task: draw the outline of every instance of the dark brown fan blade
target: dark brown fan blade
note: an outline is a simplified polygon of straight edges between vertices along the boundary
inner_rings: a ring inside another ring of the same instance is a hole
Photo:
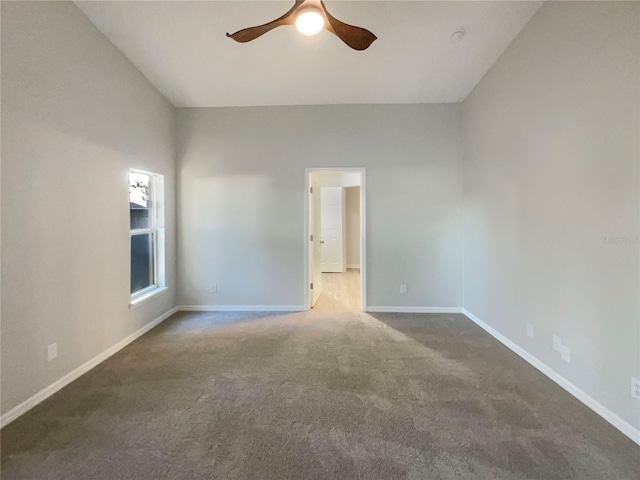
[[[286,13],[277,19],[265,24],[240,30],[233,34],[226,33],[226,36],[233,39],[238,42],[243,43],[251,41],[257,38],[275,28],[284,25],[290,25],[295,23],[295,19],[293,18],[293,14],[302,3],[305,0],[296,0],[295,5]]]
[[[377,38],[373,33],[366,29],[344,23],[331,16],[323,2],[321,4],[330,25],[326,28],[337,36],[346,44],[350,47],[356,50],[366,50]]]

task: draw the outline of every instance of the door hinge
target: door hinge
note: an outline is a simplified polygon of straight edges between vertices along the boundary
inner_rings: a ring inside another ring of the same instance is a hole
[[[313,235],[310,235],[310,241],[313,242],[314,238],[313,239]]]
[[[310,187],[310,192],[312,195],[313,191],[313,187]]]
[[[310,289],[313,290],[314,286],[313,288],[313,283],[310,284]]]

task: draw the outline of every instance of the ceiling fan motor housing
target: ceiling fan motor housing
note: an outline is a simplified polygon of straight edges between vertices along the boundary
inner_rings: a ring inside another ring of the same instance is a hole
[[[324,29],[334,34],[350,47],[355,50],[366,50],[377,38],[373,33],[366,29],[341,22],[330,14],[321,0],[297,0],[292,8],[279,18],[265,24],[240,30],[233,34],[225,34],[239,43],[244,43],[254,40],[273,29],[283,25],[295,25],[300,32],[306,35],[315,35]]]

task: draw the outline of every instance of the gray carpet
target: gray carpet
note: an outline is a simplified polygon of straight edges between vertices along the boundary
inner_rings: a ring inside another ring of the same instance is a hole
[[[509,351],[461,315],[323,313],[277,314],[177,314],[1,431],[2,479],[227,479],[388,479],[566,479],[589,480],[637,479],[640,471],[640,448],[544,376]]]

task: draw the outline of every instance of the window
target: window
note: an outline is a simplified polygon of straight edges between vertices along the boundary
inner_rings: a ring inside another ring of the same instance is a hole
[[[131,280],[130,287],[132,305],[164,290],[164,215],[163,209],[164,181],[163,176],[146,172],[131,170],[129,174],[130,243]]]

